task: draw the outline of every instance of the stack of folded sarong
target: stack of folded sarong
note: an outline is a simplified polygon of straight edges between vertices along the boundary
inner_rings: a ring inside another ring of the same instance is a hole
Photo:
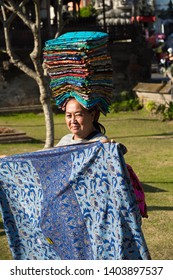
[[[44,63],[47,69],[47,72],[51,80],[50,83],[50,87],[52,91],[52,96],[56,101],[57,105],[62,108],[70,97],[74,97],[81,105],[87,109],[90,109],[96,106],[104,114],[108,113],[112,97],[112,64],[110,54],[109,56],[107,48],[108,38],[108,34],[103,32],[85,31],[79,31],[77,32],[68,32],[55,39],[49,40],[45,43],[44,51],[43,53]]]

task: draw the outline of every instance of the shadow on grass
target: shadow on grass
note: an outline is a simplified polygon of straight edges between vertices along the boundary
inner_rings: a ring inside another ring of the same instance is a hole
[[[111,136],[113,135],[109,136],[114,139],[119,138],[147,138],[162,139],[173,138],[173,132],[169,132],[171,133],[154,134],[150,134],[138,135],[137,134],[133,135],[119,136]]]
[[[112,122],[110,121],[114,122],[118,122],[122,121],[120,122],[133,121],[137,121],[152,122],[158,122],[158,119],[154,119],[150,118],[152,119],[138,118],[129,118],[131,117],[127,118],[119,118],[115,119],[114,117],[108,117],[106,118],[101,120],[101,122],[108,122],[106,121]]]
[[[147,210],[150,211],[173,211],[173,207],[171,206],[147,206]]]
[[[157,187],[154,187],[145,183],[142,182],[142,186],[143,186],[145,192],[153,192],[151,193],[160,192],[167,192],[167,191]]]
[[[12,140],[8,139],[8,140],[1,142],[0,140],[0,145],[4,145],[5,143],[5,145],[10,144],[8,145],[15,144],[19,144],[23,143],[26,144],[24,143],[39,144],[44,144],[45,142],[44,140],[31,138],[29,137],[28,137],[24,140],[14,140],[16,139]]]
[[[45,141],[40,139],[36,139],[32,138],[32,140],[30,142],[34,144],[45,143]]]
[[[4,236],[5,234],[3,223],[3,222],[0,221],[0,236]],[[2,230],[4,231],[1,231]]]
[[[145,183],[142,183],[143,188],[145,193],[147,192],[150,193],[163,192],[167,192],[167,191],[157,187],[154,187]],[[173,206],[147,206],[148,213],[150,211],[173,211]]]

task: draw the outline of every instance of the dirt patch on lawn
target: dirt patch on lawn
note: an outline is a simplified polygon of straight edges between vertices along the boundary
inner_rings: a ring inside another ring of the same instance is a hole
[[[12,134],[10,133],[16,133],[16,130],[12,129],[13,128],[4,127],[0,127],[0,134],[10,134],[8,133]]]

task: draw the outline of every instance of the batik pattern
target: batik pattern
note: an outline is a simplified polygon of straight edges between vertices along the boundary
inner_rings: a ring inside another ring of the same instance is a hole
[[[59,147],[55,149],[20,155],[5,158],[0,160],[0,199],[4,224],[12,254],[14,259],[85,259],[102,260],[131,259],[149,259],[150,257],[141,228],[141,216],[134,192],[127,176],[126,168],[123,156],[114,143],[104,143],[96,142],[94,143]]]

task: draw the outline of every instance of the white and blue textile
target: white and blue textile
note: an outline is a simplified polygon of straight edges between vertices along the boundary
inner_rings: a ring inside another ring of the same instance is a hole
[[[150,259],[146,243],[141,228],[141,216],[133,189],[126,175],[124,159],[119,149],[115,143],[107,143],[95,142],[93,143],[60,147],[49,150],[17,155],[0,159],[0,201],[4,225],[11,251],[14,259],[23,260],[41,259],[46,260],[76,260],[143,260]]]

